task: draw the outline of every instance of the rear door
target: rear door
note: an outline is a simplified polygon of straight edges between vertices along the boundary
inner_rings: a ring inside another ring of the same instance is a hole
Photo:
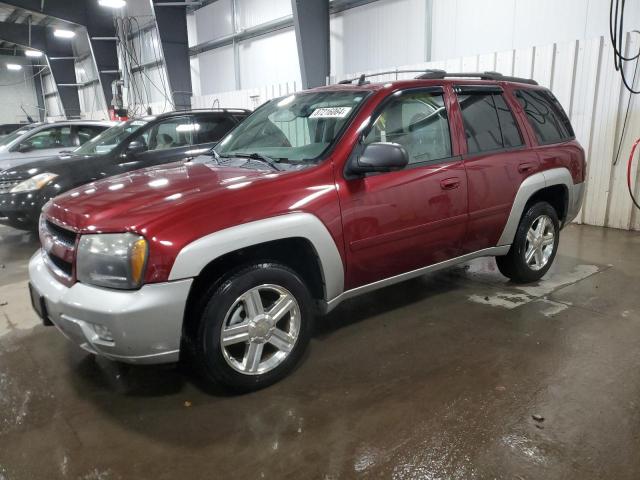
[[[455,89],[463,123],[467,151],[463,156],[468,179],[469,211],[469,220],[468,229],[463,248],[464,253],[476,251],[495,246],[506,224],[516,194],[520,185],[525,178],[539,170],[539,162],[536,153],[529,149],[513,115],[511,107],[501,87],[490,85],[457,85]]]
[[[467,206],[467,194],[465,170],[461,157],[453,157],[448,116],[443,88],[412,89],[390,95],[373,114],[373,125],[363,132],[363,136],[354,150],[353,156],[368,144],[375,142],[394,142],[403,145],[410,155],[409,165],[404,170],[345,179],[339,190],[348,263],[347,288],[353,288],[445,260],[459,255],[466,226]]]

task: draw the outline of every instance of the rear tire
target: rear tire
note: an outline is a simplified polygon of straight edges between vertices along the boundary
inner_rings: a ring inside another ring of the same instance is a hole
[[[273,384],[288,375],[300,360],[309,342],[313,321],[313,300],[304,282],[294,271],[283,265],[275,263],[261,263],[247,266],[233,272],[203,295],[202,300],[205,304],[193,342],[196,363],[207,382],[238,392],[257,390]]]
[[[508,253],[504,256],[496,257],[496,263],[501,273],[515,282],[526,283],[537,281],[546,274],[554,260],[558,249],[560,227],[556,210],[548,202],[539,202],[530,206],[523,215],[515,235],[513,243]]]

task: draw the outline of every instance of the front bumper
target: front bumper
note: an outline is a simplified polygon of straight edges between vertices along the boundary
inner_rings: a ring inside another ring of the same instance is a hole
[[[22,193],[8,193],[0,194],[0,217],[7,217],[16,219],[20,219],[20,224],[24,223],[25,228],[31,227],[36,225],[42,206],[38,192],[26,192]]]
[[[148,364],[176,362],[179,358],[179,353],[183,319],[187,298],[193,279],[145,285],[136,291],[123,291],[103,288],[77,283],[70,287],[61,284],[50,272],[46,266],[40,249],[29,261],[29,275],[31,284],[40,295],[44,296],[49,319],[70,340],[89,352],[115,360],[131,363]],[[105,340],[105,328],[110,333],[111,341]]]

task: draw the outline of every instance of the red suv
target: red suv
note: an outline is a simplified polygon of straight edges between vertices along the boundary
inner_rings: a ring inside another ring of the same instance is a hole
[[[41,249],[32,258],[29,266],[32,303],[46,324],[55,324],[66,336],[90,352],[116,360],[134,363],[176,362],[185,353],[194,359],[208,380],[238,390],[251,390],[271,384],[292,370],[308,344],[315,314],[328,312],[347,298],[478,257],[495,255],[500,271],[515,282],[533,282],[546,274],[557,252],[560,229],[574,218],[581,206],[586,168],[583,149],[576,141],[568,118],[551,92],[529,80],[506,77],[496,73],[462,74],[429,71],[414,80],[370,84],[362,77],[349,83],[308,90],[265,103],[226,136],[214,150],[187,163],[149,168],[92,183],[54,198],[44,207],[40,222]]]

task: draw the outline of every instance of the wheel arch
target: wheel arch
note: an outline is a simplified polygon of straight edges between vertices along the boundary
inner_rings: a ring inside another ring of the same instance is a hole
[[[574,189],[573,180],[570,172],[567,168],[561,167],[540,172],[527,177],[520,186],[514,199],[510,213],[502,233],[496,246],[508,245],[512,244],[521,218],[530,204],[537,200],[543,200],[549,202],[556,210],[562,224],[567,218],[569,209],[573,202],[572,196]]]

